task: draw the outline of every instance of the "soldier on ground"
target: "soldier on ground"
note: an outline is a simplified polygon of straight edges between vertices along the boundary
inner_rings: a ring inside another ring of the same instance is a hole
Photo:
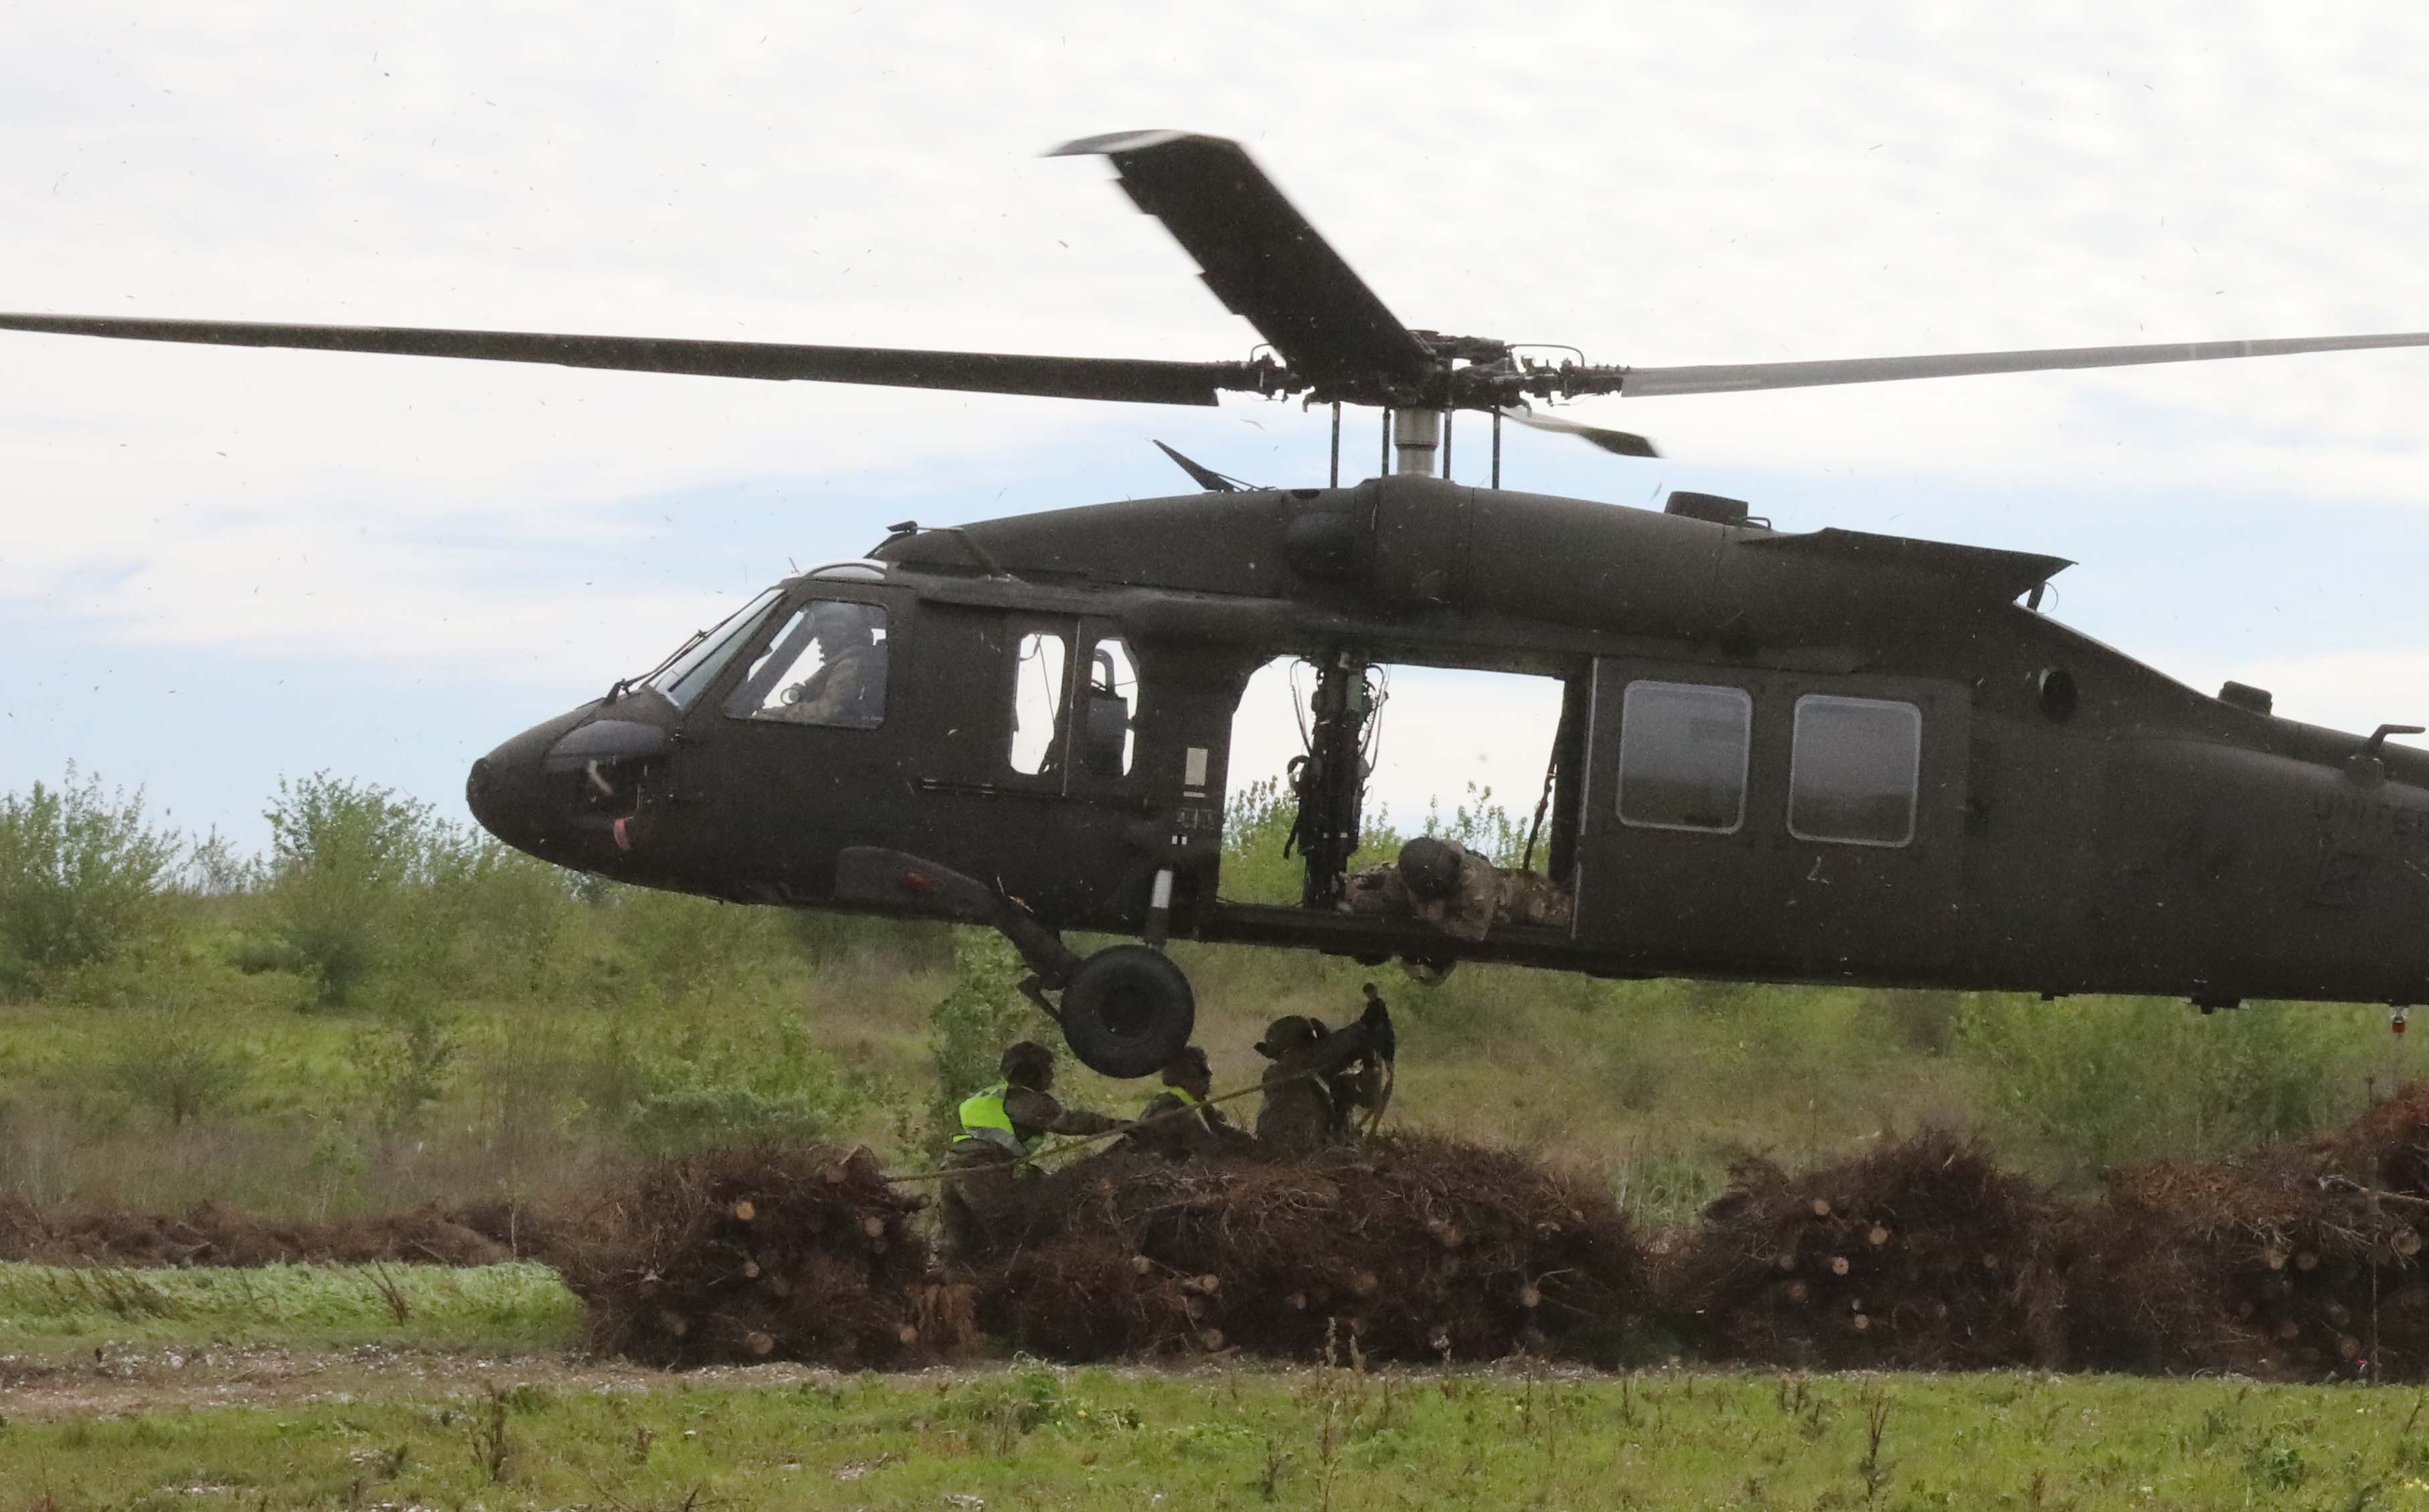
[[[940,1208],[948,1241],[959,1253],[979,1254],[1019,1238],[1022,1177],[1031,1168],[1025,1163],[1040,1140],[1049,1133],[1085,1136],[1125,1128],[1123,1120],[1082,1109],[1066,1109],[1049,1093],[1055,1070],[1052,1051],[1036,1042],[1022,1041],[1006,1047],[999,1063],[1001,1079],[965,1099],[959,1107],[960,1130],[950,1144],[946,1159],[952,1174],[946,1181]]]
[[[1121,1145],[1128,1152],[1177,1160],[1210,1158],[1253,1146],[1256,1141],[1231,1124],[1221,1109],[1205,1103],[1212,1093],[1211,1066],[1203,1049],[1189,1045],[1162,1069],[1163,1090],[1146,1104]]]
[[[1385,1068],[1396,1055],[1396,1037],[1386,1005],[1368,984],[1366,1009],[1358,1022],[1338,1030],[1328,1030],[1320,1021],[1296,1014],[1274,1020],[1256,1049],[1272,1062],[1263,1076],[1264,1097],[1256,1126],[1257,1140],[1272,1149],[1308,1151],[1353,1138],[1356,1112],[1381,1105]]]

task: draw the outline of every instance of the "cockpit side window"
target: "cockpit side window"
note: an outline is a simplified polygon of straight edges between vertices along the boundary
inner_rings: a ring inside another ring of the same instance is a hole
[[[1069,641],[1065,634],[1053,632],[1033,632],[1020,636],[1015,671],[1009,764],[1016,772],[1037,776],[1063,768],[1062,714]]]
[[[748,667],[723,703],[729,716],[792,724],[862,730],[879,728],[885,714],[889,654],[886,614],[880,606],[843,600],[811,600],[795,608]]]
[[[781,593],[773,588],[766,590],[710,630],[700,634],[654,672],[641,680],[680,708],[686,707],[714,682],[735,653],[752,639],[776,607]]]

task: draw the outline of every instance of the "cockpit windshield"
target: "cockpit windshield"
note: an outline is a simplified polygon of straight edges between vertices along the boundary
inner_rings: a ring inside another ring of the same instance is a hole
[[[685,707],[708,686],[739,649],[748,642],[778,602],[782,590],[770,587],[706,632],[701,633],[653,672],[639,680],[638,685],[653,687],[679,708]]]

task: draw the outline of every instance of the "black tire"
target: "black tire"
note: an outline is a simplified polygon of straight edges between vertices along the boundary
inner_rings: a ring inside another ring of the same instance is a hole
[[[1184,974],[1164,955],[1141,944],[1114,945],[1090,956],[1074,971],[1061,999],[1060,1019],[1067,1044],[1080,1061],[1101,1075],[1124,1078],[1143,1076],[1159,1071],[1190,1042],[1195,1021],[1194,994]]]

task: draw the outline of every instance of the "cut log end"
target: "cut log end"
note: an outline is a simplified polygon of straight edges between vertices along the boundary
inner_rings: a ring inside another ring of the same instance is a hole
[[[1219,1352],[1225,1347],[1225,1336],[1219,1328],[1210,1327],[1198,1331],[1198,1339],[1203,1348],[1211,1353]]]
[[[1809,1202],[1809,1209],[1813,1217],[1820,1219],[1830,1217],[1833,1210],[1832,1205],[1826,1199],[1816,1196]]]
[[[899,1344],[906,1348],[915,1346],[918,1343],[920,1337],[919,1330],[913,1324],[907,1323],[898,1325],[896,1331],[896,1338]]]
[[[1543,1299],[1542,1292],[1538,1287],[1530,1283],[1522,1286],[1517,1298],[1524,1308],[1533,1309],[1539,1307]]]
[[[1891,1238],[1891,1232],[1885,1225],[1875,1224],[1869,1229],[1866,1238],[1869,1245],[1876,1248],[1885,1245]]]
[[[737,1221],[747,1223],[754,1221],[757,1215],[756,1204],[748,1199],[740,1199],[732,1204],[730,1210],[733,1217]]]
[[[1154,1262],[1147,1256],[1142,1254],[1132,1257],[1131,1267],[1134,1274],[1142,1276],[1149,1275],[1154,1268]]]
[[[1850,1274],[1852,1268],[1850,1259],[1843,1256],[1832,1257],[1828,1263],[1828,1268],[1833,1275],[1842,1277]]]
[[[1872,1321],[1868,1314],[1858,1312],[1851,1317],[1851,1325],[1854,1330],[1860,1333],[1869,1331],[1872,1325]]]
[[[1380,1278],[1373,1272],[1360,1271],[1354,1277],[1351,1289],[1355,1295],[1363,1298],[1372,1296],[1380,1290]]]
[[[860,1221],[861,1229],[866,1237],[873,1240],[882,1238],[885,1235],[886,1225],[884,1216],[876,1214],[869,1214],[862,1217]]]
[[[766,1331],[753,1331],[745,1336],[744,1345],[752,1356],[764,1357],[772,1353],[775,1347],[775,1339]]]

